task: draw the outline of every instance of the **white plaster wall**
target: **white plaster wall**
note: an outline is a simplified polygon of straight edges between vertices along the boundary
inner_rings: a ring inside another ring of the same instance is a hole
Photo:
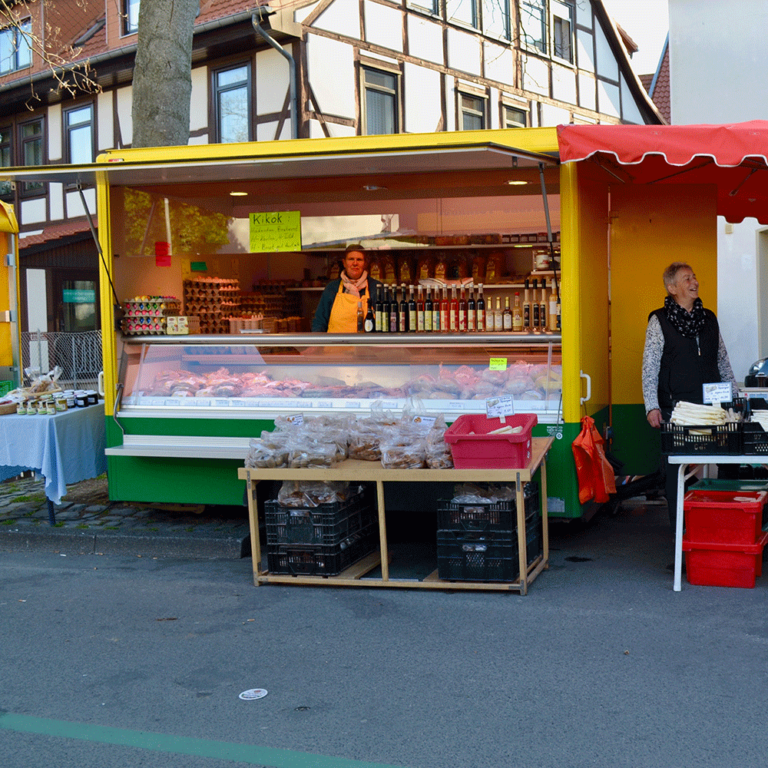
[[[404,73],[404,96],[405,132],[409,133],[436,132],[442,114],[441,105],[441,93],[440,73],[414,64],[406,63]]]
[[[552,64],[552,97],[557,100],[573,104],[577,104],[576,85],[576,74],[573,69]]]
[[[46,271],[42,269],[26,269],[27,292],[27,311],[28,327],[31,332],[38,331],[48,331],[47,315]],[[45,346],[41,355],[43,359],[40,367],[47,370],[47,342],[43,342]],[[38,361],[32,361],[33,365]]]
[[[20,224],[27,225],[46,221],[46,205],[45,198],[34,198],[36,199],[21,201],[21,215]]]
[[[422,17],[414,14],[408,14],[407,23],[410,55],[418,59],[440,64],[444,64],[442,30],[440,26]]]
[[[63,184],[59,183],[51,183],[49,186],[49,213],[51,220],[60,220],[65,217],[64,208],[64,199]]]
[[[621,80],[622,118],[624,121],[642,125],[645,123],[630,90],[626,79],[622,75]]]
[[[596,70],[599,75],[617,81],[619,77],[619,68],[613,53],[601,26],[598,23],[596,33]]]
[[[447,35],[448,66],[453,69],[477,75],[481,75],[481,58],[482,54],[480,40],[475,36],[456,29],[449,29]]]
[[[132,142],[132,85],[118,90],[117,95],[117,112],[121,138],[124,146],[129,146]]]
[[[68,192],[65,196],[66,214],[68,218],[83,217],[86,212],[83,206],[82,199],[78,192]],[[82,190],[88,208],[88,212],[93,216],[96,217],[96,190],[92,188]]]
[[[288,61],[278,52],[270,48],[257,54],[256,63],[255,94],[256,114],[262,115],[281,111],[290,88],[290,71]]]
[[[350,45],[311,34],[307,40],[308,74],[310,83],[317,100],[321,112],[355,119],[355,96],[356,90],[354,70],[353,49]]]
[[[97,95],[96,102],[97,151],[101,151],[114,148],[114,124],[113,101],[113,91],[101,93]]]
[[[490,43],[486,42],[484,45],[485,76],[489,79],[512,86],[515,86],[515,76],[514,55],[511,49]]]
[[[523,68],[523,89],[542,95],[549,96],[549,68],[546,62],[534,57],[522,56]]]
[[[594,38],[592,34],[581,29],[577,29],[576,38],[577,62],[579,68],[586,71],[595,72],[594,49]]]
[[[366,0],[364,4],[365,24],[365,38],[367,42],[393,50],[403,52],[403,25],[402,14],[400,10]]]
[[[360,39],[360,17],[358,0],[336,0],[322,13],[311,27],[321,29],[349,37]]]
[[[45,122],[48,142],[48,161],[52,163],[59,163],[63,161],[62,146],[62,113],[60,104],[54,104],[47,110]]]
[[[585,109],[596,110],[596,85],[594,77],[583,73],[579,73],[579,105]]]
[[[619,117],[620,115],[620,92],[618,87],[600,80],[597,81],[598,90],[598,111],[604,114]]]
[[[191,110],[190,111],[190,131],[194,132],[208,127],[208,71],[206,67],[199,67],[192,70]]]
[[[554,126],[562,124],[569,124],[571,116],[568,110],[548,104],[541,104],[541,126]]]
[[[319,5],[319,1],[310,5],[297,9],[294,13],[294,20],[298,23],[302,23],[315,9]]]
[[[449,75],[442,75],[445,79],[446,103],[447,101],[446,114],[446,120],[445,131],[456,131],[456,110],[457,98],[456,94],[458,82],[456,78]]]
[[[501,127],[500,106],[500,93],[498,89],[494,87],[489,87],[489,129],[497,129]]]

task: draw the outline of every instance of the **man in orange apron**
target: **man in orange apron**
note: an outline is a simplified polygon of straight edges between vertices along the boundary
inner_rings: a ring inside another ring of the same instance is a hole
[[[367,276],[367,256],[359,246],[348,246],[343,259],[343,268],[340,278],[330,281],[323,292],[311,326],[312,332],[347,333],[356,333],[358,329],[358,308],[362,309],[362,318],[366,315],[369,304],[375,303],[380,283]]]

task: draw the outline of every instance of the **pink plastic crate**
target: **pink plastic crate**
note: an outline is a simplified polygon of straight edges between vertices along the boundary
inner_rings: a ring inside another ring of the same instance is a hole
[[[537,416],[533,414],[518,414],[507,416],[503,424],[500,418],[487,418],[484,414],[461,415],[445,432],[445,441],[450,445],[455,467],[461,469],[490,469],[523,468],[530,462],[532,429],[537,423]],[[487,434],[505,426],[522,427],[522,432],[515,434]]]

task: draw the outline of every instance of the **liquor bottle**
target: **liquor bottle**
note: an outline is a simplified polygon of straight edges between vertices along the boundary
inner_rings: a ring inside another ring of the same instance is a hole
[[[476,328],[477,332],[485,332],[486,328],[486,323],[485,302],[483,296],[483,285],[481,282],[478,287],[478,295],[476,313]]]
[[[447,293],[447,287],[443,285],[442,294],[442,298],[440,304],[441,332],[449,332],[450,328],[449,319],[449,303]]]
[[[547,319],[548,314],[547,310],[546,287],[546,279],[542,278],[542,284],[540,297],[539,314],[539,331],[546,331],[548,326]]]
[[[364,316],[363,312],[362,301],[358,301],[357,308],[357,332],[364,332]]]
[[[467,307],[467,330],[470,332],[475,332],[476,328],[476,308],[474,294],[474,287],[471,285]]]
[[[432,328],[433,332],[442,332],[442,327],[441,303],[440,301],[439,291],[436,287],[433,302],[433,326]]]
[[[408,305],[406,291],[406,285],[403,283],[401,295],[402,296],[398,312],[398,326],[399,332],[403,333],[408,330]]]
[[[548,326],[550,331],[556,332],[560,329],[559,324],[559,299],[557,287],[553,278],[551,285],[552,285],[552,290],[549,297],[549,321]]]
[[[519,293],[517,291],[515,295],[511,321],[512,325],[512,330],[515,332],[521,332],[524,330],[523,321],[523,315]]]
[[[424,306],[424,332],[431,332],[433,328],[434,310],[431,295],[431,290],[427,287],[426,294],[426,298]]]
[[[459,332],[466,332],[468,327],[467,314],[468,311],[465,288],[462,284],[458,307],[458,328]]]
[[[495,302],[495,308],[493,314],[493,329],[495,332],[499,332],[503,331],[503,312],[501,308],[500,299],[497,295]]]
[[[418,327],[417,310],[416,302],[414,296],[413,288],[412,284],[409,288],[408,317],[408,321],[407,330],[410,332],[416,332]]]
[[[382,294],[381,317],[380,321],[381,323],[378,330],[385,333],[389,331],[389,316],[390,310],[388,289],[386,286],[382,286],[381,290]]]
[[[399,327],[399,313],[397,297],[397,291],[396,287],[392,287],[391,292],[389,322],[389,332],[394,333],[398,331]]]
[[[502,327],[504,331],[512,331],[513,327],[513,314],[510,308],[509,296],[506,296],[504,309],[502,315]]]
[[[456,333],[458,330],[458,322],[459,304],[456,293],[456,286],[453,284],[451,291],[451,296],[449,308],[449,329],[451,333]]]
[[[531,329],[535,331],[539,331],[539,322],[540,306],[538,302],[538,279],[533,279],[532,306],[532,320]]]
[[[375,305],[375,332],[383,332],[383,322],[382,318],[383,308],[383,296],[382,298],[383,289],[380,289],[377,294]]]
[[[376,328],[376,324],[375,315],[373,309],[373,305],[370,301],[368,304],[367,311],[364,321],[364,329],[365,333],[371,333],[375,332]]]
[[[422,287],[420,284],[417,289],[416,309],[417,325],[416,330],[422,333],[425,329],[425,306],[422,291]]]
[[[523,305],[523,329],[530,332],[532,319],[531,314],[530,292],[529,281],[526,277],[524,285],[525,285]]]

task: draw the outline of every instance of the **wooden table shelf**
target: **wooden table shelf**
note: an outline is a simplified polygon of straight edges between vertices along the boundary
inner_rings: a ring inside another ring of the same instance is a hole
[[[281,584],[433,589],[515,591],[526,594],[529,586],[548,565],[549,544],[548,539],[546,456],[554,438],[532,438],[532,459],[524,469],[424,469],[408,470],[386,469],[378,462],[348,460],[332,468],[302,469],[279,468],[273,469],[240,468],[237,476],[247,482],[247,491],[254,585],[277,583]],[[487,482],[514,484],[516,493],[519,576],[515,582],[442,581],[435,571],[422,580],[390,578],[384,486],[388,482]],[[330,481],[372,482],[376,484],[380,549],[354,564],[337,576],[296,576],[271,573],[263,570],[255,485],[261,480]],[[542,554],[528,566],[527,561],[525,520],[524,487],[540,468],[541,474]],[[362,578],[380,565],[380,578]]]

